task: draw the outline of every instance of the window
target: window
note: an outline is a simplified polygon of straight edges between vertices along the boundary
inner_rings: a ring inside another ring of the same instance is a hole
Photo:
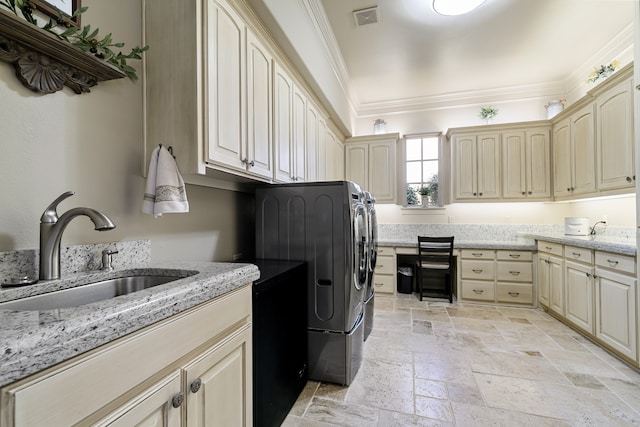
[[[410,206],[414,205],[433,206],[441,206],[438,190],[439,182],[439,158],[440,134],[426,134],[422,135],[407,136],[405,140],[406,180],[406,204]]]

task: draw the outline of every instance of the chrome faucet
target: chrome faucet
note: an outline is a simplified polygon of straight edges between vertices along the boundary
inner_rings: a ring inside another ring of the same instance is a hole
[[[40,259],[39,276],[40,280],[51,280],[60,278],[60,247],[62,234],[72,219],[78,216],[84,215],[89,217],[95,225],[95,230],[102,231],[110,230],[115,228],[115,224],[104,214],[93,209],[81,207],[73,208],[63,214],[59,218],[56,210],[57,206],[60,202],[75,194],[71,190],[62,194],[47,207],[41,217],[40,221]]]
[[[596,235],[596,226],[599,224],[605,224],[606,226],[606,221],[598,221],[592,226],[590,231],[590,235]]]

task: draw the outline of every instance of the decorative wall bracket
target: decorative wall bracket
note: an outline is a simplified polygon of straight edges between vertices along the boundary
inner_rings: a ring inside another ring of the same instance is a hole
[[[58,38],[54,35],[0,8],[0,60],[8,62],[14,66],[17,78],[28,88],[36,92],[47,94],[61,90],[65,86],[71,88],[76,94],[89,93],[91,87],[96,85],[100,81],[122,78],[126,76],[123,72],[107,63]]]

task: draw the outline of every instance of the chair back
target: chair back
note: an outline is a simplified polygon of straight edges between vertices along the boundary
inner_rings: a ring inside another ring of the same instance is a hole
[[[453,247],[454,237],[432,237],[418,236],[418,248],[419,260],[421,268],[443,270],[450,269],[453,263]]]

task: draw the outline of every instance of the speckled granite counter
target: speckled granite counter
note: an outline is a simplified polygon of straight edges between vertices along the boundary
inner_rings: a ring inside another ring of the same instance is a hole
[[[259,278],[258,268],[250,264],[222,263],[163,263],[159,265],[143,264],[138,267],[129,266],[125,268],[108,272],[92,272],[69,274],[58,280],[44,282],[21,288],[8,288],[0,290],[0,302],[16,299],[26,296],[80,285],[106,279],[137,274],[174,274],[181,276],[192,274],[191,276],[126,295],[78,307],[43,311],[20,311],[0,310],[0,387],[142,328],[236,289]]]
[[[563,234],[563,226],[559,225],[511,224],[380,224],[378,228],[379,232],[379,246],[409,247],[417,247],[417,236],[421,235],[430,236],[455,236],[454,247],[459,249],[470,248],[482,249],[537,250],[536,240],[545,240],[628,255],[636,255],[635,229],[619,227],[603,227],[596,236],[568,236]]]
[[[636,243],[635,239],[627,238],[619,236],[608,236],[604,235],[586,236],[571,236],[560,233],[523,233],[523,237],[525,237],[557,243],[616,253],[635,256],[637,251]]]

